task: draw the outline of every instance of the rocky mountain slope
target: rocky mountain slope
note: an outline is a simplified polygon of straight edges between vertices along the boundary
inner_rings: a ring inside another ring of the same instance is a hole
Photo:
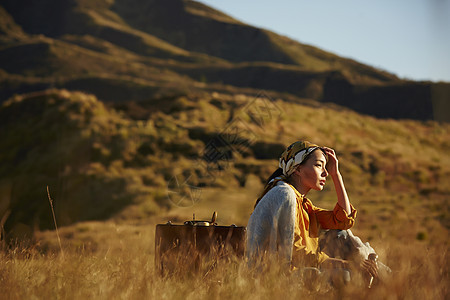
[[[195,1],[172,0],[168,1],[119,0],[69,1],[46,0],[38,2],[23,0],[6,0],[1,2],[0,41],[0,101],[4,101],[13,94],[41,90],[53,87],[84,91],[95,94],[102,101],[114,102],[134,100],[139,101],[150,101],[154,98],[214,90],[235,93],[256,94],[261,90],[299,102],[306,98],[322,102],[334,102],[362,113],[385,118],[433,119],[443,121],[447,120],[449,84],[445,83],[417,82],[402,80],[386,72],[292,40],[268,31],[247,25]]]

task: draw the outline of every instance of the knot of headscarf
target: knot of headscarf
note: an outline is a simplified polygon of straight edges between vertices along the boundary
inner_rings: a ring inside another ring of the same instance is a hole
[[[279,168],[281,168],[285,177],[289,177],[294,171],[297,166],[302,163],[309,154],[316,149],[320,147],[307,141],[297,141],[289,146],[281,155],[279,162]]]

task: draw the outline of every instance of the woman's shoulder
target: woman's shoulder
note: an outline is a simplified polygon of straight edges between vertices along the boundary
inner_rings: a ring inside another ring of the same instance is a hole
[[[294,190],[286,183],[282,181],[279,181],[273,188],[269,190],[265,196],[264,195],[263,200],[265,197],[269,198],[272,202],[274,198],[275,199],[281,201],[296,201],[296,196]]]
[[[252,227],[257,223],[261,223],[261,220],[266,220],[268,223],[273,222],[273,217],[274,213],[288,212],[292,213],[295,211],[296,203],[296,198],[295,193],[289,185],[285,183],[279,183],[269,190],[263,197],[255,208],[250,218],[248,226]]]

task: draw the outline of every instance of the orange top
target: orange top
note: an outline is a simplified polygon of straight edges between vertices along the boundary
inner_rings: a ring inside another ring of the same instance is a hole
[[[294,234],[294,238],[292,258],[292,267],[306,267],[304,266],[316,267],[329,257],[326,254],[318,250],[318,235],[320,229],[339,229],[343,230],[351,228],[354,224],[357,212],[351,204],[351,213],[349,214],[337,203],[332,211],[325,210],[314,206],[310,200],[303,197],[290,183],[289,185],[295,192],[297,200],[296,218]]]

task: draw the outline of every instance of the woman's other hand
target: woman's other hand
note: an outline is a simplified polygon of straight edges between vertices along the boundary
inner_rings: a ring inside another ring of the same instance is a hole
[[[367,285],[370,289],[372,287],[373,283],[378,281],[379,277],[378,272],[378,266],[376,261],[367,259],[363,261],[362,262],[360,266],[363,271],[365,279],[366,277],[367,279]]]
[[[376,262],[375,261],[366,259],[361,264],[361,268],[371,276],[372,276],[375,278],[379,277],[378,276],[378,267]]]

